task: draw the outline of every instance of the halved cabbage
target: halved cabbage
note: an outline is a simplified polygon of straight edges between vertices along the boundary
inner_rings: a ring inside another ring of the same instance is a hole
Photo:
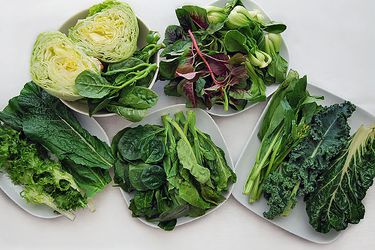
[[[97,59],[88,56],[76,46],[73,43],[65,34],[55,31],[57,32],[45,32],[40,34],[37,38],[32,51],[30,70],[32,79],[35,83],[52,95],[67,101],[73,101],[83,98],[79,95],[75,85],[75,79],[83,70],[89,70],[100,73],[101,68],[101,64]]]
[[[129,5],[125,3],[109,0],[97,5],[95,5],[89,9],[89,16],[86,18],[78,21],[76,25],[69,30],[69,38],[89,55],[95,57],[104,62],[112,63],[124,60],[130,57],[135,51],[137,47],[137,41],[139,33],[138,21],[134,13]]]

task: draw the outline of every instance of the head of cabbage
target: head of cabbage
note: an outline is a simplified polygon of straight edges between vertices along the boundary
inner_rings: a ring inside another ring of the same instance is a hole
[[[46,32],[39,34],[34,45],[31,58],[30,71],[32,79],[35,83],[44,89],[50,94],[66,101],[74,101],[83,98],[79,95],[75,85],[75,79],[83,70],[90,70],[99,73],[102,65],[98,60],[92,57],[88,56],[71,41],[65,34],[55,31],[57,32]]]
[[[96,58],[104,62],[111,63],[122,61],[130,57],[134,53],[137,48],[137,43],[139,32],[139,30],[137,18],[131,8],[128,4],[112,0],[107,0],[100,4],[92,6],[89,10],[89,16],[84,19],[78,21],[76,25],[69,30],[69,38],[87,54]]]

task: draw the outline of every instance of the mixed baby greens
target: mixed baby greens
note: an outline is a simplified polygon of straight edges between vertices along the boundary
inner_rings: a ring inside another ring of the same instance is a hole
[[[183,112],[176,113],[174,119],[168,115],[161,116],[163,126],[155,125],[147,125],[124,129],[115,136],[112,143],[113,152],[116,157],[114,182],[125,191],[134,194],[129,207],[134,217],[143,217],[149,221],[158,223],[158,226],[166,230],[171,230],[175,227],[178,218],[186,216],[195,217],[203,215],[207,210],[216,206],[225,200],[224,192],[228,191],[230,185],[236,181],[236,176],[227,163],[223,151],[213,143],[209,135],[196,128],[196,115],[194,111],[187,111],[185,116]]]
[[[87,200],[93,197],[105,187],[111,180],[108,170],[114,165],[114,158],[109,146],[83,129],[73,114],[60,100],[50,95],[31,81],[24,86],[19,96],[11,99],[8,104],[0,114],[2,136],[1,137],[1,170],[5,171],[14,183],[25,187],[22,195],[28,201],[38,204],[45,204],[72,219],[71,210],[87,206]],[[49,160],[51,154],[56,157],[56,161]]]
[[[286,25],[270,22],[257,10],[247,10],[239,0],[231,0],[222,8],[211,6],[204,8],[188,5],[177,9],[176,14],[181,26],[173,25],[167,27],[164,41],[166,47],[161,54],[160,70],[159,77],[163,80],[170,80],[164,90],[166,95],[175,96],[186,96],[188,106],[210,108],[216,104],[221,104],[226,112],[230,107],[236,110],[243,110],[248,103],[256,103],[266,100],[266,85],[280,83],[285,79],[288,67],[287,61],[279,54],[282,42],[280,34],[286,29]]]
[[[346,228],[348,223],[357,224],[364,215],[364,207],[361,201],[365,196],[367,189],[372,185],[375,175],[374,152],[374,126],[369,128],[362,126],[351,138],[348,120],[356,108],[352,103],[346,102],[325,107],[316,102],[323,97],[314,97],[309,94],[306,88],[307,84],[307,77],[299,78],[298,73],[294,71],[290,71],[286,79],[275,93],[269,104],[258,133],[261,144],[257,154],[256,159],[244,187],[244,194],[249,196],[249,202],[252,203],[260,199],[262,194],[266,198],[269,209],[263,213],[267,219],[273,219],[279,216],[288,216],[296,204],[298,197],[304,197],[310,224],[319,232],[326,233],[333,229],[338,231]]]
[[[131,121],[139,121],[144,117],[148,109],[155,105],[158,99],[157,94],[149,88],[156,72],[157,66],[153,60],[155,54],[165,45],[157,43],[160,37],[156,32],[150,32],[145,39],[145,44],[141,49],[137,50],[139,31],[137,18],[128,4],[112,0],[107,0],[102,3],[93,6],[89,9],[87,18],[78,21],[76,25],[70,28],[68,36],[60,32],[44,32],[39,35],[33,47],[30,70],[33,81],[52,95],[67,101],[75,101],[79,100],[87,102],[88,112],[90,116],[100,111],[113,112]]]

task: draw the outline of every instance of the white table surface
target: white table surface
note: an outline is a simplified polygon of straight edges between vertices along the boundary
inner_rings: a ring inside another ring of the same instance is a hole
[[[375,249],[375,187],[371,188],[365,200],[366,208],[365,218],[361,223],[346,230],[338,240],[330,245],[317,245],[298,238],[272,225],[249,211],[231,198],[216,212],[202,219],[169,232],[150,228],[131,216],[118,189],[108,187],[105,191],[96,197],[96,212],[81,211],[74,222],[61,218],[53,220],[44,220],[33,217],[26,213],[9,200],[4,193],[0,192],[0,249],[113,249],[207,249],[293,249]],[[375,1],[335,0],[328,1],[320,0],[258,0],[257,3],[275,20],[280,20],[289,26],[284,35],[290,51],[290,66],[303,74],[308,74],[311,82],[351,101],[375,115],[375,84],[373,76],[375,68],[375,30],[372,26],[375,22]],[[24,83],[31,79],[28,72],[30,55],[33,42],[39,32],[57,29],[69,17],[99,1],[89,0],[1,0],[0,25],[0,71],[1,75],[0,86],[1,107],[5,106],[9,98],[18,94]],[[235,163],[264,106],[262,103],[255,108],[231,118],[214,118],[220,127],[229,146]],[[139,17],[143,19],[151,28],[162,32],[168,23],[176,22],[174,9],[184,3],[209,4],[206,0],[183,1],[169,0],[128,0]],[[118,118],[98,119],[111,138],[119,128],[125,127],[126,122]],[[162,98],[159,102],[158,107],[177,102],[172,98],[166,99]],[[156,84],[156,89],[162,93],[162,85]]]

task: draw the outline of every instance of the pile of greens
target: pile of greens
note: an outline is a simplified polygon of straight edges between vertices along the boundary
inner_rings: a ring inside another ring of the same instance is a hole
[[[254,165],[250,172],[244,187],[244,194],[249,196],[249,203],[259,200],[263,194],[267,201],[269,208],[263,215],[268,219],[273,219],[279,216],[288,216],[296,204],[299,197],[304,197],[306,204],[306,210],[310,220],[310,224],[319,232],[326,233],[333,229],[338,231],[346,228],[349,223],[356,224],[363,218],[365,209],[361,201],[365,196],[367,189],[372,185],[375,175],[374,152],[375,126],[368,128],[362,126],[351,138],[348,120],[357,107],[349,102],[324,107],[317,104],[319,97],[310,96],[306,89],[307,81],[306,77],[300,78],[296,71],[291,71],[274,95],[263,118],[258,135],[261,142]]]
[[[12,173],[12,168],[19,167],[19,162],[15,162],[16,166],[3,167],[14,183],[35,188],[28,196],[22,195],[28,200],[38,203],[38,191],[44,190],[57,192],[56,188],[49,189],[50,182],[58,177],[60,172],[72,186],[83,194],[84,199],[93,197],[105,187],[111,180],[109,169],[114,165],[114,158],[109,146],[83,129],[71,111],[57,98],[50,95],[31,81],[24,86],[19,96],[14,97],[0,114],[0,119],[4,125],[11,128],[5,131],[15,131],[13,137],[15,144],[21,137],[19,151],[15,151],[16,157],[11,159],[16,160],[18,156],[24,165],[25,171],[30,171],[30,176],[35,175],[34,179],[27,179],[25,174],[23,179]],[[30,141],[53,155],[58,159],[60,163],[47,160],[45,154],[37,154],[33,147],[25,145]],[[65,202],[73,208],[78,207],[75,200],[70,198],[71,194],[59,193],[59,202]],[[63,181],[63,188],[67,188],[67,182]],[[5,143],[1,143],[1,147],[7,147]],[[35,200],[31,199],[34,192]],[[21,167],[19,174],[23,174]],[[31,187],[31,182],[36,185]]]
[[[43,204],[48,206],[63,215],[71,219],[74,219],[73,211],[87,206],[87,198],[80,190],[72,176],[62,169],[61,163],[49,160],[47,153],[42,149],[25,138],[17,131],[0,124],[0,172],[6,172],[14,184],[23,186],[23,190],[20,195],[27,201],[36,204]]]
[[[263,17],[258,10],[247,10],[239,0],[232,0],[223,8],[212,6],[205,8],[188,5],[176,10],[176,14],[181,26],[173,25],[166,28],[164,43],[166,47],[161,54],[162,57],[159,76],[162,80],[170,80],[164,90],[167,95],[174,96],[186,96],[188,106],[210,108],[216,104],[221,104],[226,112],[230,107],[236,110],[243,110],[248,103],[256,103],[266,100],[266,86],[275,83],[280,83],[285,80],[288,67],[287,61],[279,55],[282,42],[280,34],[286,29],[286,25],[270,22]]]
[[[203,215],[209,209],[218,205],[225,200],[224,192],[228,191],[229,185],[236,181],[236,176],[225,160],[224,152],[214,144],[210,137],[196,127],[196,115],[194,111],[187,111],[186,116],[181,112],[175,114],[175,119],[166,114],[162,118],[163,126],[153,125],[138,126],[133,128],[126,128],[118,133],[114,138],[112,144],[113,151],[117,158],[115,165],[115,173],[114,182],[125,191],[134,194],[129,207],[134,217],[143,217],[152,222],[158,222],[158,226],[166,230],[171,230],[175,227],[178,218],[185,216],[195,217]]]
[[[112,0],[107,0],[102,3],[92,6],[87,17],[79,20],[75,26],[70,28],[68,36],[59,32],[44,32],[39,35],[33,47],[30,70],[33,81],[52,95],[66,101],[82,101],[87,103],[90,116],[100,111],[113,112],[131,121],[140,121],[146,114],[147,110],[156,104],[158,97],[149,87],[157,69],[157,65],[153,60],[154,55],[165,45],[158,43],[160,38],[158,33],[150,31],[145,40],[145,46],[137,50],[139,30],[137,18],[128,4]]]

